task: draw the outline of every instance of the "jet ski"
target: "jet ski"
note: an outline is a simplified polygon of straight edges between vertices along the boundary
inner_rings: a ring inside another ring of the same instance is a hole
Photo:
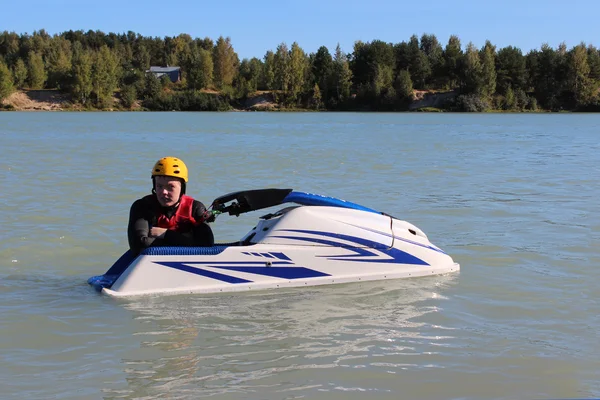
[[[382,212],[336,198],[286,189],[259,189],[234,192],[215,199],[209,209],[213,216],[227,214],[236,216],[253,211],[283,205],[279,210],[260,216],[257,224],[237,242],[204,247],[149,247],[136,256],[127,250],[104,275],[91,277],[88,281],[95,289],[107,295],[119,297],[161,294],[231,292],[308,286],[417,277],[458,272],[460,265],[441,249],[431,243],[425,233],[415,226]]]

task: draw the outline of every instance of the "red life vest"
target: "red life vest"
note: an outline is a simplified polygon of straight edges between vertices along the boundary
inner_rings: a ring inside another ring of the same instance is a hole
[[[194,200],[193,198],[183,194],[180,199],[180,203],[175,213],[169,218],[158,210],[156,227],[164,228],[182,233],[189,232],[197,223],[192,215],[192,211]]]

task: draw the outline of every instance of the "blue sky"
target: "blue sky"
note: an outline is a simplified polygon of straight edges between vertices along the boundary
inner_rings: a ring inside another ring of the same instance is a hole
[[[338,42],[345,52],[351,52],[355,41],[371,41],[376,39],[396,43],[409,39],[412,34],[432,33],[445,45],[451,34],[458,35],[464,46],[470,41],[480,48],[487,38],[499,48],[510,45],[517,46],[525,52],[541,46],[545,42],[556,48],[563,40],[569,48],[582,42],[600,47],[600,0],[574,0],[568,1],[546,0],[509,0],[494,2],[466,0],[442,1],[437,0],[404,2],[397,0],[322,0],[276,1],[270,0],[248,1],[207,1],[177,0],[171,1],[107,0],[101,1],[75,0],[28,0],[23,3],[12,0],[0,0],[0,30],[30,33],[43,28],[52,34],[74,29],[122,33],[130,30],[145,36],[174,36],[185,32],[194,37],[209,37],[215,40],[221,35],[230,37],[233,45],[240,58],[263,57],[267,50],[274,50],[280,42],[285,42],[289,45],[295,41],[308,53],[315,52],[323,44],[333,53]]]

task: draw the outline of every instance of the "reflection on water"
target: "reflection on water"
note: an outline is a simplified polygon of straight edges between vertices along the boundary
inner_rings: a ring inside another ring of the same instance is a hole
[[[330,369],[366,370],[371,374],[388,373],[434,367],[411,363],[408,359],[424,355],[436,355],[452,337],[452,329],[436,326],[432,328],[445,334],[431,334],[425,323],[417,321],[424,315],[441,311],[445,299],[436,292],[452,283],[453,277],[438,277],[394,282],[357,284],[262,293],[243,293],[236,296],[151,297],[126,302],[123,306],[134,313],[135,321],[141,325],[139,330],[140,350],[123,360],[131,395],[156,396],[168,389],[169,394],[176,397],[192,393],[197,397],[228,393],[292,392],[296,390],[329,391],[340,385],[334,381],[327,385],[308,381],[300,385],[297,380],[287,381],[282,376],[308,377],[307,373]],[[376,387],[367,386],[354,389],[381,391]],[[107,391],[106,395],[117,397],[124,392]],[[407,362],[397,362],[403,356],[407,356]]]

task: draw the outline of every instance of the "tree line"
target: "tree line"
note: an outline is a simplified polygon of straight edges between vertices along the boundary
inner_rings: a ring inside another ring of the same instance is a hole
[[[408,41],[389,43],[378,40],[355,43],[351,53],[345,53],[338,45],[333,53],[325,46],[308,55],[295,41],[290,47],[283,42],[262,57],[240,60],[229,38],[193,38],[187,34],[171,37],[145,37],[130,31],[122,34],[93,31],[69,31],[53,35],[41,30],[29,35],[5,31],[0,34],[0,101],[17,89],[57,89],[71,95],[73,103],[92,108],[111,108],[116,95],[122,108],[130,108],[138,102],[150,110],[225,110],[259,91],[270,91],[282,106],[332,110],[369,110],[396,111],[408,109],[417,91],[451,91],[456,94],[441,107],[454,111],[514,110],[579,110],[600,111],[600,51],[592,45],[579,44],[569,49],[563,43],[555,49],[546,44],[525,54],[518,47],[510,46],[498,49],[488,41],[480,49],[471,43],[463,46],[458,36],[451,36],[444,46],[433,34],[413,35]],[[166,77],[158,78],[145,72],[152,66],[181,66],[182,80],[174,84]]]

